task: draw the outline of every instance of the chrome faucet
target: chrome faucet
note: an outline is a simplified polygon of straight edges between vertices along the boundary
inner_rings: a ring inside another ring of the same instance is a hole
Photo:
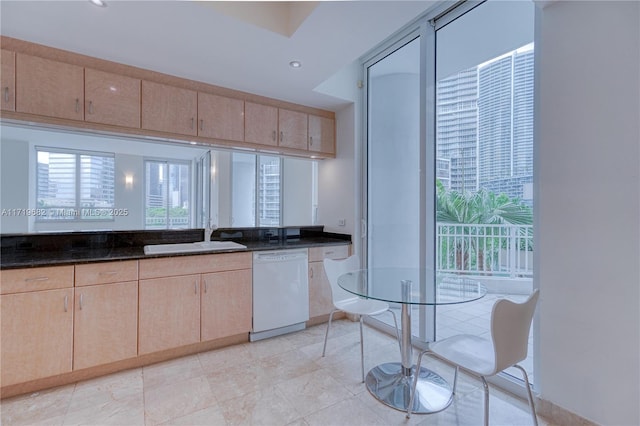
[[[217,225],[213,222],[214,221],[210,219],[205,221],[206,225],[204,229],[204,240],[205,242],[209,242],[213,231],[217,230]]]

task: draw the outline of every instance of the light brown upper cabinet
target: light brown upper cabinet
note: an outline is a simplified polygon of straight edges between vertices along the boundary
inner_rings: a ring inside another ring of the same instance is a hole
[[[283,109],[278,109],[279,141],[278,145],[282,147],[293,148],[303,150],[307,150],[308,123],[307,114],[305,113]]]
[[[15,53],[7,50],[0,50],[1,66],[0,76],[1,92],[1,96],[0,109],[11,111],[15,111]]]
[[[18,53],[16,59],[16,111],[66,119],[84,120],[84,71],[83,67]]]
[[[140,128],[140,94],[141,80],[87,68],[85,68],[85,121],[97,123],[122,126],[136,128]]]
[[[221,96],[198,92],[198,135],[200,136],[227,140],[240,141],[244,141],[244,101]]]
[[[278,108],[249,102],[245,102],[245,142],[255,143],[264,145],[277,146],[278,142],[277,134],[278,130]]]
[[[142,129],[151,130],[188,135],[197,135],[197,92],[190,90],[143,80],[142,85]]]
[[[308,115],[308,125],[309,143],[308,147],[309,151],[330,154],[335,154],[336,150],[335,145],[335,120],[329,118],[312,115]]]

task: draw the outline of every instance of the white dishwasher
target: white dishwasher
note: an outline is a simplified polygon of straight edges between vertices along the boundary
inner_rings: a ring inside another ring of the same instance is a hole
[[[265,251],[254,252],[253,257],[253,326],[250,335],[250,342],[294,331],[305,329],[305,323],[309,318],[308,261],[308,249],[300,249]]]

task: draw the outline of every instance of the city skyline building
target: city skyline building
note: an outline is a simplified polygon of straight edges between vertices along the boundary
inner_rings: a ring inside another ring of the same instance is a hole
[[[498,57],[457,73],[439,81],[437,87],[437,177],[445,187],[460,192],[474,192],[484,188],[498,194],[502,193],[532,205],[533,159],[533,43]]]

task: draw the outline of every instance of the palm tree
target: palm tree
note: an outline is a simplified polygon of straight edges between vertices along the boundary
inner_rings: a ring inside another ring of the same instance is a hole
[[[512,199],[503,194],[498,195],[483,188],[474,193],[462,193],[444,188],[442,184],[438,179],[436,194],[436,221],[447,224],[470,225],[507,224],[522,225],[531,224],[533,217],[531,208],[525,205],[516,199]],[[469,255],[472,250],[477,253],[477,262],[480,270],[488,269],[490,265],[485,265],[485,247],[476,247],[476,239],[468,238],[456,239],[455,248],[456,269],[463,270],[469,267]],[[488,227],[479,227],[474,235],[484,235]],[[470,232],[470,227],[466,226],[462,228],[465,234]]]

